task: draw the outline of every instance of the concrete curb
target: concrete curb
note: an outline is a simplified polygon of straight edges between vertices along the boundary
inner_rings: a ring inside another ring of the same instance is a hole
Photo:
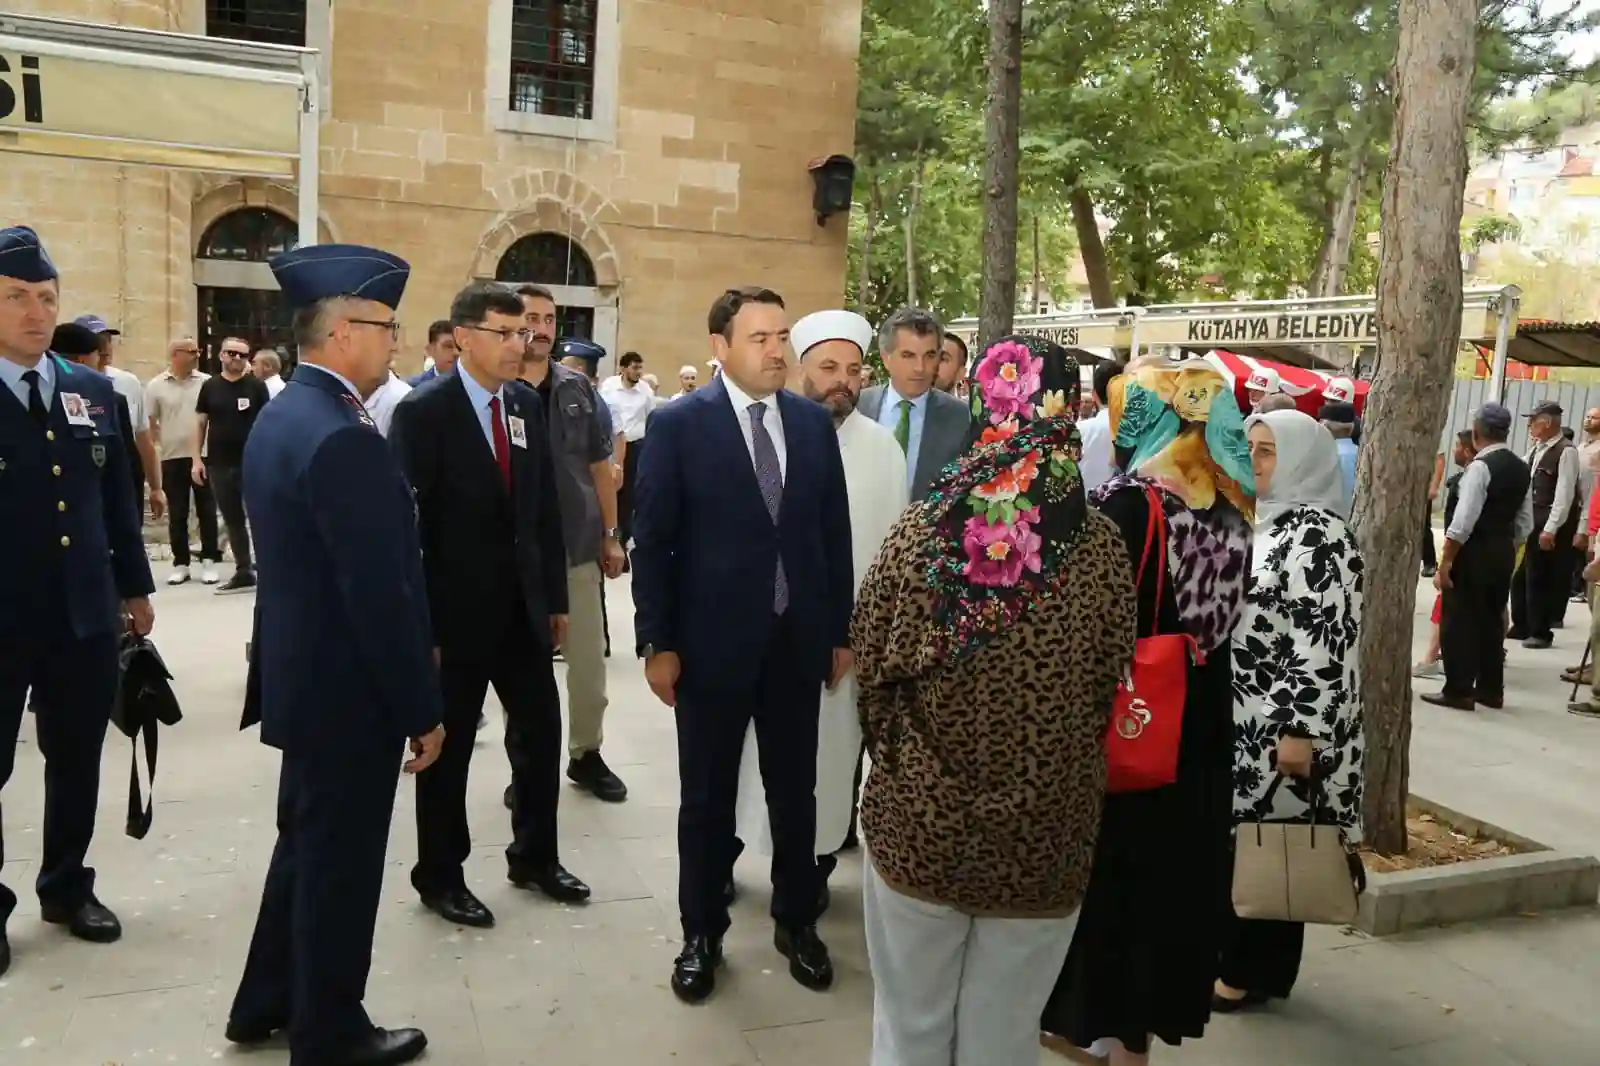
[[[1464,831],[1501,840],[1528,849],[1528,853],[1392,873],[1369,873],[1367,890],[1361,898],[1355,927],[1373,936],[1387,936],[1411,930],[1572,907],[1594,906],[1600,896],[1600,859],[1558,852],[1530,839],[1458,813],[1414,795],[1411,804]]]

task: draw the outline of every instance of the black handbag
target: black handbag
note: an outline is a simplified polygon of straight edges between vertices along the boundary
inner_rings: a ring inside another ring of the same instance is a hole
[[[123,636],[119,654],[119,679],[110,720],[132,743],[126,833],[135,839],[144,839],[153,821],[153,786],[157,760],[159,727],[175,725],[182,720],[182,712],[171,685],[172,675],[150,639],[130,632]],[[147,792],[141,790],[139,775],[139,751],[142,740],[146,765]]]

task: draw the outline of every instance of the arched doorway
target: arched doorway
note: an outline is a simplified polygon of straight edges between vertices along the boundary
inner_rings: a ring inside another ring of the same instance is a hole
[[[292,339],[292,316],[266,263],[274,256],[291,249],[298,244],[296,224],[281,213],[267,208],[247,207],[222,215],[207,228],[198,243],[194,269],[197,292],[198,324],[196,334],[206,372],[215,372],[215,353],[222,339],[229,336],[243,337],[254,349],[277,348],[284,359],[286,371],[292,367],[296,355]]]
[[[577,337],[591,340],[605,347],[612,356],[616,337],[616,299],[601,294],[592,260],[578,243],[559,233],[539,232],[518,238],[500,258],[496,267],[495,279],[510,284],[538,284],[550,290],[558,306],[558,338]]]

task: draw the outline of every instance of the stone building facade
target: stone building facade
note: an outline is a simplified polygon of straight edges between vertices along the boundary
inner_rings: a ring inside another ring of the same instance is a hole
[[[840,303],[845,269],[845,219],[815,220],[808,161],[853,149],[860,0],[121,0],[10,0],[19,13],[318,47],[327,58],[326,118],[321,127],[321,239],[380,245],[410,260],[414,272],[403,303],[402,371],[417,366],[428,322],[446,315],[451,294],[473,277],[555,285],[566,325],[619,351],[637,348],[666,384],[681,363],[706,360],[705,312],[728,285],[761,283],[784,294],[794,315]],[[283,341],[285,319],[262,259],[294,238],[295,189],[262,180],[0,153],[0,219],[34,224],[63,272],[63,312],[97,312],[124,330],[121,364],[146,377],[160,368],[168,338],[190,334],[212,342],[241,330],[259,345]]]

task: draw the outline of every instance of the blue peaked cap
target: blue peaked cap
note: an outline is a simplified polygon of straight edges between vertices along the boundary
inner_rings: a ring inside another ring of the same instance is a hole
[[[269,265],[290,307],[298,311],[324,299],[344,296],[372,300],[397,310],[410,274],[410,264],[391,253],[364,246],[344,244],[324,244],[298,248],[272,258]]]
[[[579,338],[566,338],[556,342],[555,353],[557,358],[577,357],[591,363],[597,363],[606,357],[607,351],[604,347],[587,340]]]
[[[59,279],[59,273],[34,230],[25,226],[13,226],[0,230],[0,276],[10,277],[27,283],[39,283]]]

